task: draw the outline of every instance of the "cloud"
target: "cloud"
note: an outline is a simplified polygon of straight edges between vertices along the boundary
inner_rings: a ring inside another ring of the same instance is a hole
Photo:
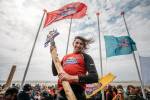
[[[107,21],[111,24],[112,22],[112,24],[116,22],[118,18],[118,16],[114,16],[112,17]]]
[[[74,23],[73,30],[72,28],[73,33],[75,31],[81,31],[82,30],[83,31],[87,28],[91,28],[96,27],[97,23],[96,25],[96,22],[93,22],[87,19],[88,20],[84,20],[84,21],[79,23],[78,21],[78,23]],[[77,25],[79,26],[76,26]],[[75,27],[75,28],[74,29],[74,27]]]

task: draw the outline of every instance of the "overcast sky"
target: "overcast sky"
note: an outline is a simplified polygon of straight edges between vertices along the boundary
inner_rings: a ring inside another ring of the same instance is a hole
[[[81,0],[79,1],[85,3],[88,7],[86,16],[80,19],[73,19],[69,47],[69,52],[72,52],[72,41],[75,35],[79,35],[84,36],[87,38],[93,37],[95,41],[90,47],[87,53],[91,55],[95,62],[99,75],[101,75],[100,63],[99,50],[99,43],[96,12],[100,12],[100,22],[101,40],[103,68],[104,75],[111,72],[118,77],[114,80],[138,80],[137,73],[133,57],[132,55],[125,55],[108,58],[106,58],[104,40],[103,36],[106,35],[122,36],[127,34],[124,24],[123,19],[120,15],[120,11],[125,11],[125,16],[130,33],[131,37],[135,41],[137,46],[138,52],[134,52],[141,56],[150,57],[150,35],[149,31],[150,25],[150,0]],[[22,80],[24,73],[35,37],[43,14],[43,9],[47,9],[48,12],[55,10],[69,3],[73,2],[78,0],[0,0],[0,62],[0,80],[6,80],[13,64],[17,65],[17,69],[14,76],[14,80]],[[51,69],[51,57],[49,52],[49,48],[44,48],[44,44],[48,31],[52,30],[53,28],[58,30],[61,34],[56,38],[56,42],[58,53],[60,60],[65,54],[66,50],[70,19],[66,19],[54,23],[44,29],[41,28],[40,32],[33,55],[26,78],[26,80],[48,80],[52,81],[57,79],[57,77],[53,77]]]

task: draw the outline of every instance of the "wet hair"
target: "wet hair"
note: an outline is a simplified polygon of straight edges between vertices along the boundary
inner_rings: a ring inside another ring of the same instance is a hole
[[[81,36],[77,36],[74,38],[74,42],[76,39],[79,39],[83,42],[84,50],[88,49],[89,44],[90,44],[94,42],[93,38],[89,38],[87,39]]]
[[[128,85],[127,88],[128,91],[130,88],[136,89],[135,88],[133,85]]]
[[[32,88],[30,84],[25,84],[23,88],[24,91],[28,91],[32,90]]]
[[[117,89],[122,89],[123,91],[123,86],[121,85],[117,85]]]
[[[12,97],[14,93],[17,94],[18,93],[18,89],[13,87],[14,88],[8,88],[5,93],[4,96],[11,95]]]

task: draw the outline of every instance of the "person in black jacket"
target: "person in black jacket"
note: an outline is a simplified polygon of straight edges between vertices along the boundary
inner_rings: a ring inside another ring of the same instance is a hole
[[[18,89],[14,87],[10,87],[12,88],[8,88],[5,93],[4,96],[4,100],[17,100],[17,97]],[[0,100],[1,100],[1,99],[0,98]]]
[[[31,94],[32,90],[31,92],[32,88],[30,84],[25,84],[23,88],[23,91],[20,91],[17,96],[17,100],[31,100]]]
[[[52,68],[53,74],[54,76],[58,75],[59,81],[58,79],[58,84],[59,96],[57,96],[57,99],[60,100],[67,100],[66,96],[61,83],[63,81],[69,81],[69,82],[74,93],[78,100],[85,100],[86,98],[84,92],[85,88],[85,84],[93,83],[98,82],[98,75],[95,66],[94,62],[91,56],[85,53],[85,49],[86,50],[88,45],[92,43],[94,41],[91,39],[86,39],[80,36],[76,36],[73,42],[73,48],[74,46],[73,53],[65,55],[63,58],[61,63],[64,71],[59,73],[57,73],[54,63],[52,61]]]

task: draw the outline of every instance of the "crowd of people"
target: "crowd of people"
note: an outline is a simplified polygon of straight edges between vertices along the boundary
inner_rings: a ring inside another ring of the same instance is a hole
[[[139,86],[128,85],[126,89],[124,89],[122,85],[119,85],[115,87],[115,86],[108,85],[106,89],[104,91],[106,100],[145,100],[143,97],[141,89]],[[145,88],[146,97],[149,98],[148,100],[150,99],[150,91],[148,89],[148,87],[146,90]],[[150,89],[150,86],[149,88]]]
[[[0,99],[1,100],[57,100],[57,95],[59,95],[59,91],[57,85],[53,85],[49,86],[36,84],[37,85],[31,86],[30,84],[26,84],[24,85],[22,90],[19,90],[19,85],[14,85],[14,84],[9,88],[8,88]],[[104,88],[104,99],[107,100],[145,100],[142,95],[141,88],[137,86],[129,85],[125,88],[124,89],[122,85],[114,86],[109,85]],[[99,92],[90,98],[85,99],[87,100],[102,100],[102,94],[100,90]],[[150,87],[148,88],[146,88],[145,91],[147,99],[148,100],[150,100]],[[0,87],[2,88],[1,84]]]
[[[50,86],[41,85],[37,84],[34,86],[33,86],[29,84],[25,84],[21,90],[20,89],[19,85],[14,85],[13,83],[12,87],[8,88],[1,98],[0,100],[54,100],[56,96],[56,89],[55,91],[56,87],[54,85]],[[1,87],[2,89],[2,86]]]
[[[103,99],[102,95],[101,91],[96,94],[87,100],[101,100],[105,99],[103,100],[150,100],[150,87],[145,88],[144,90],[146,97],[146,99],[144,99],[143,95],[142,94],[141,88],[138,86],[130,85],[129,84],[126,88],[121,85],[114,86],[110,85],[109,85],[105,87],[104,90],[104,97]]]

